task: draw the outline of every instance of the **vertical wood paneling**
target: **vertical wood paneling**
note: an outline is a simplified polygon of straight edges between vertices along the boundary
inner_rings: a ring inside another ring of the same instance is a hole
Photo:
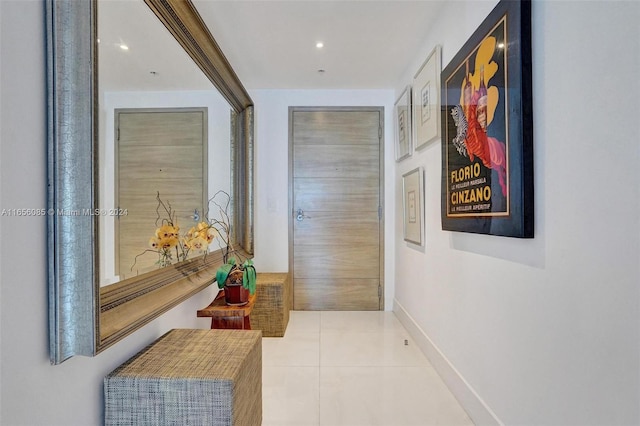
[[[294,195],[293,206],[304,205],[307,209],[317,211],[338,211],[351,210],[376,211],[380,203],[380,183],[375,179],[333,178],[315,178],[295,178],[294,183]]]
[[[332,279],[317,279],[297,278],[294,290],[295,309],[300,310],[379,310],[379,300],[377,292],[370,291],[374,288],[377,288],[379,280],[375,279],[361,279],[343,278],[338,280]]]
[[[309,211],[307,215],[314,214],[301,222],[297,223],[294,232],[294,245],[315,245],[320,246],[333,245],[337,247],[349,246],[377,246],[379,241],[379,223],[377,210],[372,212],[345,211],[340,213],[341,217],[337,220],[333,211]]]
[[[358,178],[376,181],[379,179],[379,150],[377,146],[367,145],[355,145],[351,146],[337,145],[306,145],[294,146],[294,161],[296,166],[294,170],[294,177],[321,178]]]
[[[381,310],[382,262],[381,256],[382,226],[379,210],[381,203],[381,162],[380,111],[335,110],[331,111],[297,111],[292,112],[291,137],[292,168],[290,172],[292,209],[304,211],[302,221],[292,220],[292,263],[294,286],[294,309],[323,310]]]
[[[206,192],[207,160],[205,110],[165,111],[138,111],[126,110],[117,113],[118,125],[118,181],[116,198],[120,209],[126,210],[127,214],[119,218],[117,226],[117,271],[122,279],[157,268],[158,255],[150,252],[144,253],[149,247],[149,241],[162,221],[157,222],[157,218],[166,219],[167,215],[162,209],[158,210],[157,192],[163,201],[175,211],[178,226],[184,231],[194,225],[193,216],[196,209],[202,214],[207,196]],[[174,260],[178,255],[174,252]]]
[[[295,145],[378,145],[379,127],[379,116],[375,113],[363,111],[296,111],[294,115],[293,132]]]

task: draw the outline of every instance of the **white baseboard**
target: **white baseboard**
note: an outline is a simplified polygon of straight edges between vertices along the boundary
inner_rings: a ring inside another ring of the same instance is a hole
[[[449,361],[446,357],[419,326],[399,302],[394,297],[393,312],[412,337],[453,394],[472,420],[477,425],[497,425],[502,426],[503,424],[495,414]]]

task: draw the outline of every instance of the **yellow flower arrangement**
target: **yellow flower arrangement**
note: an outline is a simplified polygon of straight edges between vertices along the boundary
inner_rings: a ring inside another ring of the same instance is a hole
[[[137,256],[150,252],[157,254],[158,258],[156,264],[160,267],[171,265],[175,261],[179,262],[187,259],[191,253],[207,254],[210,246],[216,238],[220,236],[220,244],[226,246],[228,252],[229,246],[227,237],[230,228],[224,217],[223,220],[201,221],[187,231],[185,235],[180,235],[180,228],[177,222],[176,213],[168,202],[164,203],[158,192],[156,198],[158,202],[155,234],[148,240],[148,248]],[[214,201],[215,206],[221,207]],[[132,269],[135,265],[135,260]]]
[[[149,244],[153,249],[162,249],[166,250],[174,247],[178,245],[179,239],[179,227],[168,224],[166,224],[156,229],[155,236],[150,239]]]
[[[171,264],[173,258],[172,253],[172,249],[178,247],[180,240],[179,231],[179,227],[173,224],[173,222],[169,221],[156,229],[155,234],[149,241],[149,246],[152,251],[157,252],[159,256],[158,265],[162,267]],[[177,252],[178,259],[182,258],[181,253]]]
[[[183,250],[187,251],[194,250],[200,252],[207,252],[208,247],[219,234],[217,230],[212,225],[205,221],[202,221],[188,231],[186,235],[182,238]]]

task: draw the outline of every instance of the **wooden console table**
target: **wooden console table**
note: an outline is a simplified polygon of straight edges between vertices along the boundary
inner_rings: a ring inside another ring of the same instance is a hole
[[[247,304],[242,306],[230,306],[226,304],[223,291],[221,291],[216,298],[212,301],[210,305],[203,309],[197,311],[197,317],[212,317],[211,329],[236,329],[251,330],[250,315],[256,300],[256,294],[250,296]]]

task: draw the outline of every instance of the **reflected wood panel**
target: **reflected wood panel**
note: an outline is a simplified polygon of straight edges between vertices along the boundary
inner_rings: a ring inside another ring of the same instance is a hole
[[[187,207],[186,202],[198,194],[202,195],[201,189],[197,188],[202,186],[202,178],[184,178],[180,179],[155,180],[151,179],[137,179],[135,183],[139,185],[130,186],[123,182],[120,186],[120,192],[121,208],[125,208],[129,205],[131,201],[137,200],[144,205],[144,211],[154,213],[151,217],[147,216],[151,221],[155,221],[155,212],[158,205],[157,194],[159,192],[162,200],[169,203],[173,206]]]
[[[206,121],[206,115],[201,111],[187,112],[163,112],[159,114],[155,112],[142,112],[126,110],[116,110],[119,115],[119,142],[120,146],[132,144],[137,146],[144,145],[160,146],[165,145],[202,145],[202,123]]]
[[[126,209],[127,214],[120,217],[116,224],[117,257],[116,270],[121,279],[162,267],[159,254],[146,252],[150,248],[149,239],[155,236],[155,228],[172,221],[174,226],[191,227],[195,211],[202,214],[206,205],[207,193],[207,130],[206,109],[185,109],[171,110],[159,108],[150,110],[126,109],[116,110],[118,160],[117,165],[117,201],[119,209]],[[180,249],[174,248],[169,251],[173,263],[179,260]],[[179,218],[175,207],[183,209]],[[158,194],[164,205],[159,205]],[[165,208],[175,215],[170,217]]]
[[[145,179],[151,182],[158,180],[172,180],[188,178],[194,178],[203,179],[203,148],[202,144],[191,146],[124,146],[119,147],[120,176],[121,180],[137,179]]]

